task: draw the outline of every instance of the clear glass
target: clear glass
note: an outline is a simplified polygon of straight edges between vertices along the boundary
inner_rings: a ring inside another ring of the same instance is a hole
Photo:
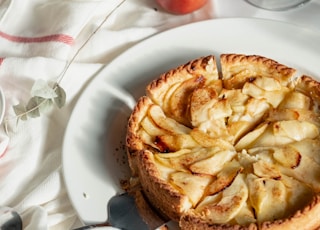
[[[272,10],[278,10],[276,11],[286,10],[300,6],[301,6],[310,1],[311,0],[244,0],[251,4],[255,6],[263,9]]]

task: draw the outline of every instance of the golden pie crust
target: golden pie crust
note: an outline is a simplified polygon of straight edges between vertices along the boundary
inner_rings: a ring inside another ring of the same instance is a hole
[[[320,122],[319,114],[320,98],[320,83],[308,76],[296,76],[296,70],[268,58],[256,55],[222,54],[219,61],[213,56],[202,57],[180,66],[161,75],[146,87],[146,95],[139,99],[129,119],[126,141],[129,163],[133,178],[138,179],[141,186],[141,191],[154,210],[162,216],[178,222],[181,229],[316,229],[320,227]]]

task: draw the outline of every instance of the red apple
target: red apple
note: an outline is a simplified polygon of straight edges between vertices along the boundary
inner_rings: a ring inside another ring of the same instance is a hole
[[[156,0],[156,1],[162,8],[171,13],[178,14],[185,14],[190,13],[198,9],[205,5],[208,0]]]

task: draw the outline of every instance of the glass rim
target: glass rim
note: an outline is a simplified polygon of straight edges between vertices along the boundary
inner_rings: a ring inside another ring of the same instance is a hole
[[[273,11],[282,11],[291,9],[303,6],[311,0],[295,0],[297,1],[289,0],[284,1],[279,0],[244,0],[249,4],[262,9]]]

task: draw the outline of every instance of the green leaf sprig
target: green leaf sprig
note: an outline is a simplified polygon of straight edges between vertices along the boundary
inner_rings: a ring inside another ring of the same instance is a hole
[[[45,80],[39,79],[34,84],[31,90],[31,96],[32,96],[29,100],[26,105],[20,103],[12,107],[17,117],[17,121],[22,120],[26,120],[29,118],[34,118],[39,117],[42,113],[46,112],[55,104],[58,108],[62,108],[65,104],[66,100],[66,94],[63,88],[59,86],[56,82],[52,88]]]
[[[9,120],[16,119],[17,124],[20,120],[25,121],[29,118],[36,118],[41,116],[41,114],[51,109],[54,104],[59,108],[61,108],[65,105],[66,101],[66,93],[64,89],[60,85],[61,82],[65,75],[65,74],[80,52],[103,25],[108,19],[126,0],[121,0],[119,4],[107,15],[99,25],[89,36],[73,56],[70,61],[66,63],[65,67],[55,83],[51,84],[41,79],[37,80],[32,87],[30,94],[31,94],[31,97],[26,104],[21,103],[21,102],[13,106],[13,109],[16,116],[10,119],[6,118],[4,121],[5,130],[8,134],[8,124]]]

